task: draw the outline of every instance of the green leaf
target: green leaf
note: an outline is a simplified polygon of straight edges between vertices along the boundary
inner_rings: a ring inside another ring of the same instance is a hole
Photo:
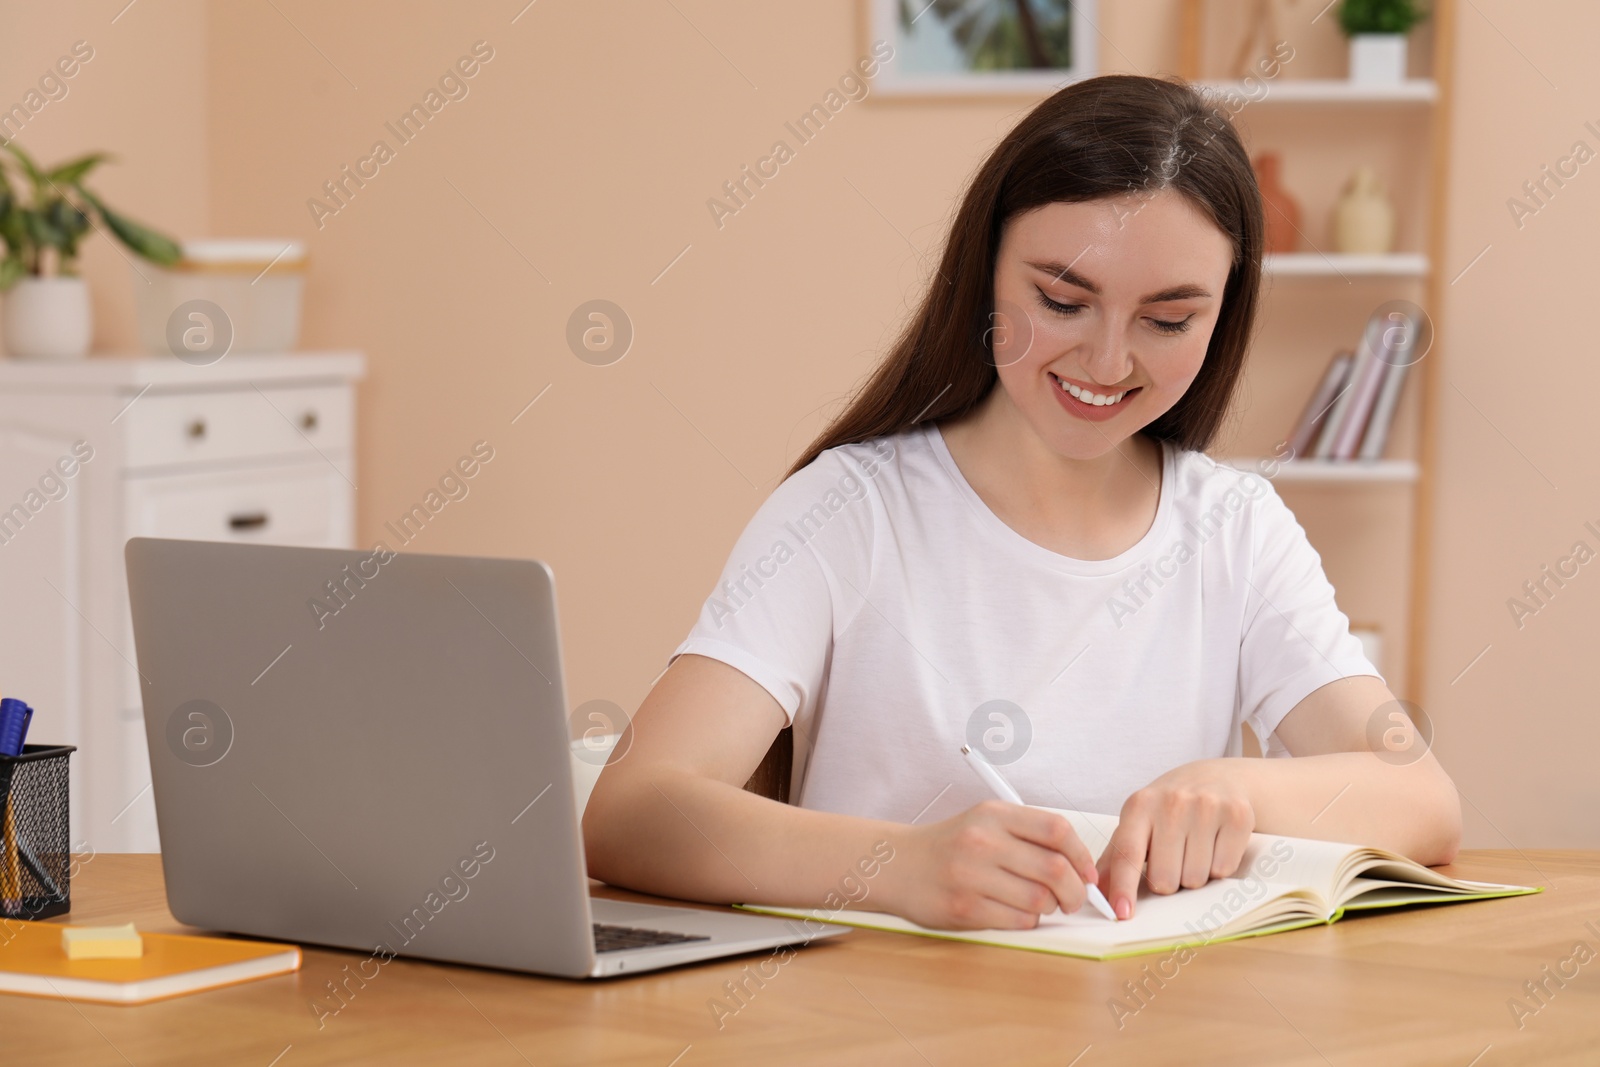
[[[181,255],[181,249],[171,238],[110,210],[93,194],[79,184],[77,189],[101,216],[107,227],[135,253],[160,265],[169,266],[177,262]]]
[[[45,186],[45,176],[27,153],[13,140],[5,143],[4,147],[20,162],[33,184],[36,192]]]
[[[27,237],[27,229],[24,210],[13,205],[12,209],[0,215],[0,236],[13,254],[20,254],[25,248]]]
[[[46,213],[27,209],[23,214],[28,236],[35,245],[60,249],[66,244],[66,236],[51,223]]]
[[[27,274],[26,266],[20,257],[13,255],[0,260],[0,291],[7,290]]]
[[[1340,7],[1339,18],[1341,27],[1347,35],[1378,33],[1408,33],[1418,23],[1426,19],[1428,13],[1418,7],[1414,0],[1344,0]]]
[[[80,235],[88,229],[89,221],[85,213],[63,198],[51,204],[47,212],[47,216],[52,224],[64,232],[74,235]]]
[[[58,185],[75,185],[100,163],[110,159],[109,154],[97,152],[58,166],[45,175],[50,183]]]
[[[51,225],[62,234],[62,244],[59,246],[64,260],[70,260],[76,257],[78,240],[89,228],[89,219],[83,211],[65,199],[60,199],[51,204],[47,212],[47,217]]]

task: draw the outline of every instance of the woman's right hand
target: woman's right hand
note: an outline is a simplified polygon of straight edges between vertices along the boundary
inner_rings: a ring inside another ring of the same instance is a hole
[[[1049,811],[987,799],[955,817],[928,826],[910,827],[896,842],[896,861],[883,869],[892,876],[887,909],[924,926],[937,929],[1031,929],[1041,916],[1060,909],[1070,913],[1085,904],[1087,886],[1099,877],[1092,857],[1065,817]]]

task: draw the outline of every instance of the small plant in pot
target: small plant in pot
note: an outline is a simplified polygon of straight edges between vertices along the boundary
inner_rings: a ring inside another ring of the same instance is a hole
[[[1428,15],[1414,0],[1343,0],[1339,12],[1340,27],[1350,40],[1350,79],[1354,82],[1371,85],[1396,85],[1404,81],[1406,74],[1407,33]]]
[[[13,141],[3,146],[9,155],[0,155],[0,236],[6,251],[0,262],[0,292],[4,292],[3,322],[5,346],[10,355],[23,358],[80,359],[88,351],[92,330],[87,289],[75,270],[79,243],[92,227],[107,230],[138,256],[165,266],[177,262],[181,250],[173,240],[109,209],[83,182],[90,172],[110,157],[98,152],[49,168],[42,168]]]

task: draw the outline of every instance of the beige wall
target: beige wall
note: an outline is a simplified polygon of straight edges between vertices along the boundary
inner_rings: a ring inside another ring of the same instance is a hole
[[[310,245],[305,346],[362,348],[372,362],[361,400],[360,527],[369,542],[479,438],[497,450],[464,501],[451,504],[409,547],[416,551],[541,556],[559,575],[572,704],[599,697],[634,707],[688,626],[741,525],[890,339],[916,294],[966,177],[1030,100],[854,102],[719,231],[705,204],[868,49],[855,0],[789,5],[700,0],[534,4],[513,24],[517,0],[443,5],[139,3],[111,26],[118,2],[52,8],[0,3],[0,54],[12,94],[76,37],[94,40],[97,60],[23,140],[47,155],[105,145],[127,160],[101,183],[127,209],[185,235],[295,235]],[[1591,684],[1584,650],[1600,606],[1582,575],[1518,633],[1504,600],[1570,546],[1600,509],[1582,430],[1591,379],[1581,288],[1595,235],[1586,174],[1518,232],[1503,201],[1581,136],[1593,79],[1579,50],[1600,17],[1573,0],[1534,20],[1505,0],[1475,0],[1461,14],[1446,263],[1451,278],[1487,243],[1494,246],[1435,310],[1440,330],[1439,484],[1425,705],[1438,724],[1438,747],[1468,797],[1469,844],[1600,844],[1593,822]],[[1395,187],[1405,247],[1420,248],[1426,113],[1375,109],[1308,126],[1263,106],[1242,116],[1253,146],[1279,147],[1318,244],[1339,179],[1360,159],[1377,161]],[[1402,633],[1409,520],[1404,493],[1288,490],[1352,616]],[[1288,292],[1279,285],[1227,453],[1261,452],[1280,436],[1327,355],[1329,331],[1353,331],[1384,289]],[[463,99],[452,103],[319,230],[306,205],[478,39],[495,48]],[[1159,74],[1176,61],[1171,0],[1101,0],[1102,67]],[[568,314],[593,297],[620,303],[637,328],[631,353],[610,368],[582,364],[563,341]],[[126,268],[102,240],[89,256],[103,348],[132,344]],[[1310,9],[1289,20],[1296,76],[1339,75],[1342,45],[1328,17],[1309,27]],[[1493,647],[1455,686],[1449,683],[1486,644]],[[1415,454],[1415,434],[1402,430],[1400,453]],[[1431,34],[1414,42],[1420,68]],[[1502,367],[1498,351],[1530,357]]]
[[[1453,119],[1447,281],[1488,246],[1488,253],[1447,289],[1441,313],[1438,504],[1427,615],[1432,631],[1426,694],[1438,727],[1438,749],[1463,790],[1470,840],[1486,845],[1600,844],[1595,761],[1600,734],[1600,656],[1600,570],[1588,565],[1519,630],[1506,604],[1546,564],[1555,565],[1580,538],[1599,551],[1600,538],[1584,529],[1585,520],[1600,526],[1600,471],[1592,438],[1599,373],[1590,323],[1600,227],[1600,178],[1591,162],[1519,230],[1506,202],[1580,140],[1600,152],[1600,138],[1582,124],[1600,121],[1600,75],[1586,46],[1600,35],[1600,10],[1588,3],[1539,4],[1539,14],[1508,0],[1475,0],[1481,16],[1465,5],[1460,19],[1458,107]],[[1463,676],[1457,677],[1487,645],[1489,651]]]
[[[210,218],[207,128],[207,10],[202,0],[162,0],[161,5],[139,4],[121,13],[126,0],[86,3],[0,0],[0,108],[19,103],[78,41],[85,41],[94,54],[65,84],[66,95],[46,103],[16,133],[17,143],[43,163],[56,163],[97,149],[112,153],[117,161],[102,165],[86,182],[114,209],[178,234],[203,234]],[[130,348],[135,344],[133,286],[141,283],[123,250],[105,236],[93,236],[83,244],[83,270],[90,281],[95,321],[94,347],[100,351]]]
[[[355,90],[268,8],[219,6],[213,12],[213,223],[221,233],[284,232],[307,236],[314,265],[307,309],[307,343],[363,347],[373,360],[362,408],[361,528],[366,539],[420,498],[433,478],[479,437],[498,453],[461,504],[453,504],[413,543],[414,550],[537,555],[553,563],[561,592],[573,704],[600,697],[634,708],[685,632],[743,523],[888,339],[913,295],[966,173],[1027,106],[1027,100],[940,105],[855,101],[719,231],[705,202],[788,133],[783,125],[822,97],[868,48],[850,1],[779,7],[726,2],[668,3],[537,4],[511,26],[518,5],[438,5],[400,19],[280,4],[360,89]],[[319,231],[304,203],[480,37],[496,49],[463,102],[453,103]],[[563,340],[568,314],[592,297],[616,301],[631,315],[638,336],[624,361],[603,369],[579,362]],[[1138,57],[1152,50],[1131,27],[1118,30],[1113,10],[1106,25]],[[551,390],[513,426],[510,419],[548,384]]]

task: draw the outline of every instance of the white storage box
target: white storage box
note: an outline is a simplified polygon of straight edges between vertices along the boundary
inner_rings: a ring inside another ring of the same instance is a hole
[[[183,242],[183,258],[170,269],[140,261],[134,283],[141,345],[150,352],[188,358],[189,353],[207,351],[220,340],[226,339],[216,358],[228,351],[246,353],[281,353],[293,350],[298,340],[301,299],[306,263],[304,244],[300,241],[218,239]]]

